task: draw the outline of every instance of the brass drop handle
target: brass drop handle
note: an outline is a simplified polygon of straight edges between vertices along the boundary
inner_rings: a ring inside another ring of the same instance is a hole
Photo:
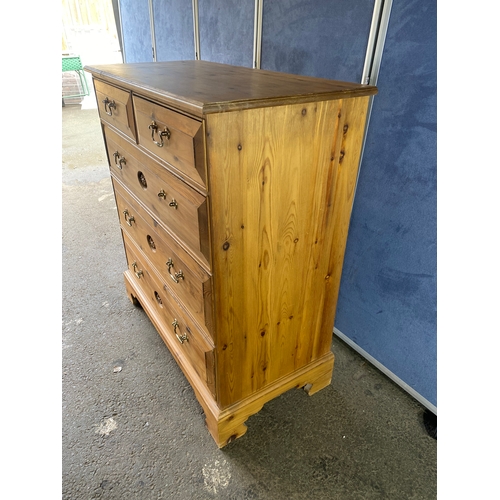
[[[174,208],[175,209],[179,208],[178,207],[178,204],[175,199],[171,199],[173,200],[169,203],[169,206]]]
[[[116,109],[116,105],[114,100],[112,101],[111,102],[107,96],[102,102],[103,104],[104,102],[104,108],[107,115],[112,116],[112,109]],[[108,110],[109,108],[109,112]]]
[[[175,266],[171,258],[169,258],[166,264],[168,268],[168,271],[172,280],[176,283],[179,283],[179,280],[184,280],[184,276],[182,270],[176,273],[172,274],[171,272],[171,268]]]
[[[158,197],[161,198],[165,199],[167,198],[167,194],[166,193],[162,188],[158,194]]]
[[[130,215],[130,214],[127,208],[123,212],[124,217],[126,222],[129,226],[132,226],[132,222],[135,222],[135,220],[134,216]]]
[[[121,156],[118,151],[115,151],[113,154],[115,162],[115,165],[120,169],[122,169],[123,165],[126,164],[126,160],[125,157]]]
[[[143,274],[143,271],[141,270],[138,271],[136,270],[138,266],[137,265],[136,261],[135,260],[132,264],[132,266],[134,270],[135,274],[138,279],[140,279]]]
[[[168,141],[169,140],[171,135],[171,133],[167,127],[163,128],[165,129],[159,133],[158,132],[158,126],[155,121],[152,121],[148,128],[151,130],[151,134],[152,140],[158,147],[163,147],[164,143],[163,141],[163,137],[166,137]],[[156,141],[154,137],[155,135],[155,131],[158,135],[160,140],[160,142]]]
[[[179,326],[179,324],[177,319],[174,319],[173,323],[172,321],[172,325],[174,328],[174,333],[176,336],[179,342],[182,344],[186,341],[188,341],[188,338],[186,333],[182,334],[184,335],[180,335],[177,333],[177,329]]]

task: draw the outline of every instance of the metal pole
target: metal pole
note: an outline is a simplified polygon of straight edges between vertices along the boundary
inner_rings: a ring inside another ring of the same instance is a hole
[[[372,67],[373,60],[373,56],[376,44],[379,28],[382,8],[383,6],[384,0],[375,0],[374,8],[372,18],[367,47],[366,52],[365,59],[361,81],[362,84],[370,84],[370,75]]]
[[[117,30],[117,34],[120,48],[122,56],[122,60],[125,64],[126,61],[125,56],[125,51],[123,37],[122,19],[120,5],[120,0],[112,0],[114,19],[115,17],[115,23]]]
[[[361,84],[377,85],[381,63],[387,32],[393,0],[375,0],[374,10],[367,49]],[[360,172],[372,110],[374,96],[370,96],[368,107],[359,165],[354,194],[353,203],[356,195]]]
[[[193,12],[193,20],[194,36],[195,56],[195,60],[200,60],[201,57],[200,52],[200,46],[199,23],[199,17],[198,0],[192,0]]]
[[[394,0],[384,0],[382,10],[377,40],[373,58],[373,60],[370,77],[370,84],[375,85],[377,84],[381,63],[384,48],[393,1]]]
[[[253,69],[260,69],[261,65],[262,34],[263,0],[255,0],[254,30],[254,36],[253,59]]]
[[[152,54],[152,58],[155,63],[157,61],[156,48],[155,27],[154,21],[153,0],[149,0],[149,8],[150,26],[151,34]]]

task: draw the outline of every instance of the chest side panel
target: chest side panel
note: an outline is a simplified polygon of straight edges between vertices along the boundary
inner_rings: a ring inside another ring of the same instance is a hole
[[[345,165],[346,149],[344,129],[347,118],[342,110],[349,101],[336,100],[216,114],[207,116],[207,137],[212,219],[212,241],[216,321],[218,334],[217,369],[223,376],[219,380],[221,407],[227,406],[306,365],[329,351],[333,326],[333,315],[329,309],[335,298],[334,290],[337,270],[331,268],[339,262],[338,255],[332,259],[332,246],[336,236],[334,231],[336,182],[339,165]]]

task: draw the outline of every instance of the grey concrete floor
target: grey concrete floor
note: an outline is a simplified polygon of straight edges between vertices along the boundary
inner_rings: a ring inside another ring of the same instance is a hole
[[[142,309],[133,306],[126,295],[122,272],[127,269],[97,111],[73,106],[62,107],[62,241],[62,275],[63,293],[62,316],[62,405],[62,497],[67,500],[92,499],[285,499],[393,499],[397,500],[437,498],[437,442],[427,434],[422,421],[425,408],[336,337],[331,348],[337,358],[331,386],[309,398],[303,390],[292,390],[265,405],[261,412],[247,420],[248,432],[241,438],[219,451],[205,427],[203,413],[191,388]]]

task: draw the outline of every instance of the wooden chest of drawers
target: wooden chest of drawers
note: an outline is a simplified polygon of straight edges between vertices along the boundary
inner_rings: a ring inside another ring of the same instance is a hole
[[[205,413],[208,429],[220,448],[246,432],[245,421],[269,400],[290,389],[304,387],[310,395],[331,383],[334,357],[330,349],[339,284],[356,180],[369,96],[377,92],[375,87],[196,61],[85,67],[93,76],[128,265],[123,277],[131,301],[141,304],[190,383]]]

